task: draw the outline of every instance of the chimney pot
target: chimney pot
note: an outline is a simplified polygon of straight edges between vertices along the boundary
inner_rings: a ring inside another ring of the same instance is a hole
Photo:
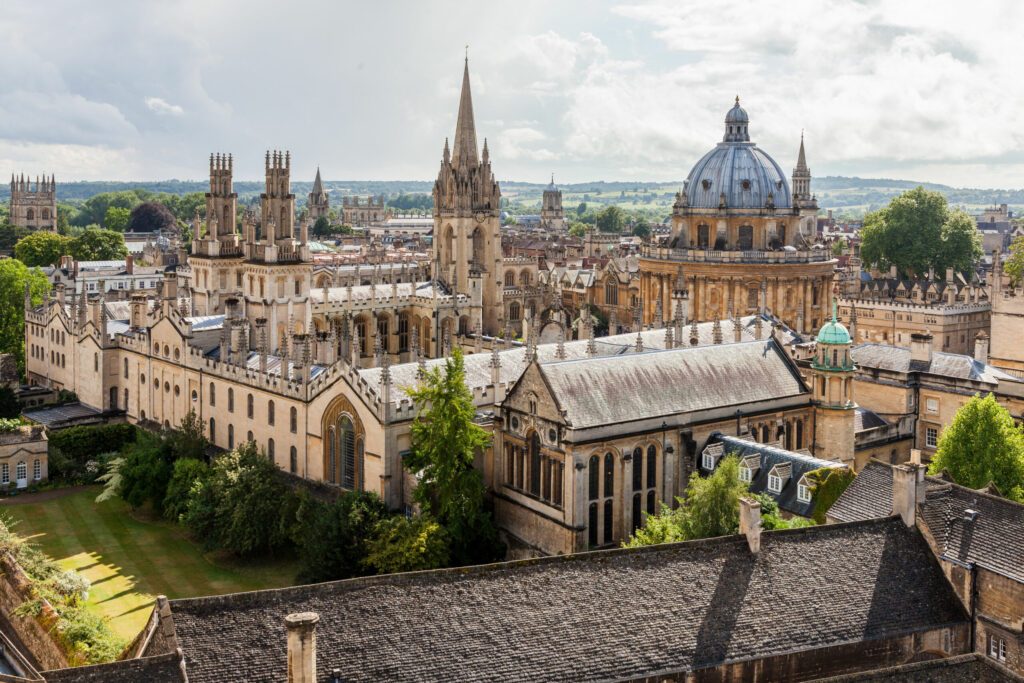
[[[893,467],[893,481],[892,485],[893,499],[893,514],[899,514],[906,525],[911,527],[916,525],[916,516],[917,506],[924,501],[925,487],[924,479],[925,469],[922,465],[914,463],[907,464]]]
[[[313,612],[292,613],[284,617],[287,631],[287,683],[316,683],[316,626],[319,620],[319,615]]]
[[[932,344],[933,338],[930,332],[927,331],[923,333],[913,333],[911,336],[911,360],[930,363],[932,359]]]

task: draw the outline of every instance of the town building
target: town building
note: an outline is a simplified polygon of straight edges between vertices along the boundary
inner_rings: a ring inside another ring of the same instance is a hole
[[[830,313],[834,261],[828,248],[816,242],[817,202],[810,190],[810,176],[802,138],[791,187],[779,165],[749,138],[749,116],[737,100],[726,116],[724,138],[693,166],[673,206],[671,232],[668,239],[642,247],[640,267],[643,323],[650,324],[659,303],[664,310],[674,309],[677,300],[685,306],[686,315],[701,321],[725,318],[767,310],[792,329],[805,334],[819,329]]]
[[[967,280],[960,274],[948,268],[944,279],[936,279],[933,274],[917,280],[901,279],[890,273],[889,277],[864,280],[859,278],[859,289],[855,295],[842,295],[838,299],[840,317],[849,325],[857,343],[870,342],[908,347],[913,334],[931,333],[934,351],[973,355],[975,340],[980,333],[988,334],[991,325],[992,307],[988,289],[979,282]]]
[[[991,363],[1006,372],[1018,377],[1024,378],[1024,346],[1019,342],[1024,336],[1024,283],[1014,281],[1003,269],[1001,255],[997,252],[993,252],[992,257],[993,267],[992,271],[991,300],[992,304],[991,319],[991,347],[989,357]]]
[[[0,490],[22,489],[45,482],[48,477],[48,442],[44,428],[40,425],[24,426],[17,427],[10,431],[0,432]]]
[[[385,206],[384,196],[368,196],[364,200],[358,196],[350,197],[342,197],[342,211],[344,223],[354,226],[371,226],[380,225],[389,219],[391,212]]]
[[[57,231],[57,206],[55,176],[36,178],[34,183],[23,175],[17,176],[12,175],[10,186],[9,221],[16,227],[32,230]]]
[[[1021,617],[1024,610],[1024,545],[1018,532],[1024,523],[1024,506],[989,492],[969,489],[937,476],[925,476],[922,468],[913,464],[908,468],[873,461],[864,468],[828,512],[829,522],[846,523],[885,517],[894,513],[897,499],[902,499],[913,514],[912,518],[966,610],[973,618],[973,650],[1019,674],[1024,674],[1024,634]]]

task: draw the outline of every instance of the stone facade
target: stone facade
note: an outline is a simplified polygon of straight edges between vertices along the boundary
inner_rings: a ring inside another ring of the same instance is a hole
[[[548,231],[561,233],[565,231],[566,225],[562,203],[562,193],[558,187],[554,184],[554,176],[552,175],[551,181],[542,194],[542,201],[540,217],[540,223],[542,228]]]
[[[369,196],[363,200],[359,197],[342,197],[342,205],[343,219],[346,224],[354,226],[366,226],[381,225],[390,218],[391,212],[386,208],[383,196],[379,197]]]
[[[10,187],[10,221],[13,226],[33,230],[42,230],[55,231],[57,227],[57,209],[55,176],[36,178],[35,184],[23,175],[16,177],[12,175]]]
[[[43,426],[23,426],[11,432],[0,433],[0,490],[20,489],[48,480],[48,442]]]
[[[990,363],[1016,376],[1024,377],[1024,351],[1020,341],[1024,336],[1024,289],[1019,282],[1015,285],[1002,269],[1001,255],[997,251],[993,256],[992,287],[991,338]]]

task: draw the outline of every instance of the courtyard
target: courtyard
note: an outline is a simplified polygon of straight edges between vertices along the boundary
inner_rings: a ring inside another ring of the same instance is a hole
[[[5,500],[0,505],[0,512],[15,523],[14,532],[35,544],[64,568],[78,570],[92,583],[87,604],[97,613],[108,618],[112,629],[126,640],[133,639],[146,623],[155,595],[163,594],[172,599],[280,587],[294,584],[296,565],[291,559],[250,561],[243,562],[203,553],[187,536],[181,527],[139,511],[132,511],[119,499],[96,504],[99,487],[83,487],[39,493]]]

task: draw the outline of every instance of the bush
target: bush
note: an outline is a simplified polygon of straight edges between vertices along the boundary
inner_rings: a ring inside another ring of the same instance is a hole
[[[203,461],[192,458],[180,458],[174,462],[172,474],[167,487],[163,505],[163,513],[166,518],[175,521],[180,521],[182,517],[187,511],[190,492],[197,482],[205,481],[210,472],[210,467]]]
[[[11,433],[18,430],[23,424],[21,420],[17,418],[0,418],[0,433]]]
[[[136,442],[125,447],[117,469],[121,479],[116,489],[121,498],[134,509],[150,503],[156,512],[161,513],[172,471],[171,459],[166,442],[157,436],[146,433],[138,438]]]
[[[355,491],[346,494],[330,504],[308,498],[303,500],[296,514],[298,523],[297,534],[300,565],[298,581],[309,583],[353,577],[373,573],[365,564],[369,539],[373,536],[377,525],[387,514],[387,508],[381,499],[372,492]]]
[[[290,544],[293,503],[289,500],[293,495],[277,476],[277,467],[257,451],[255,444],[248,442],[231,452],[221,455],[214,460],[208,478],[193,481],[182,519],[191,532],[209,549],[224,549],[241,556],[273,553]]]
[[[391,573],[434,569],[446,566],[449,559],[449,542],[447,533],[444,528],[428,515],[421,515],[410,519],[403,516],[396,516],[382,520],[376,526],[372,537],[367,544],[367,555],[363,563],[380,573]]]
[[[59,450],[64,457],[82,464],[89,460],[94,459],[101,454],[120,450],[124,445],[136,441],[137,428],[129,424],[107,424],[109,425],[79,426],[53,431],[49,435],[49,448]]]

